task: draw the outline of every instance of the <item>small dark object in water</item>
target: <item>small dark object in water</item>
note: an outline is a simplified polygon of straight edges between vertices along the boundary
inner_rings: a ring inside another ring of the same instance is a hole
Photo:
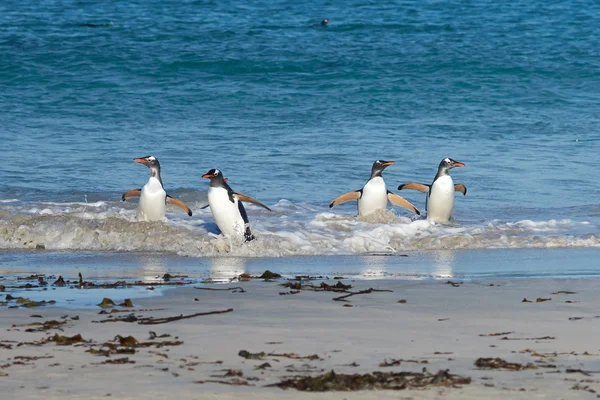
[[[103,23],[99,24],[91,23],[80,23],[79,26],[82,27],[98,28],[99,27],[108,27],[114,25],[111,23]]]
[[[130,299],[126,299],[122,302],[124,303],[120,303],[119,306],[124,307],[130,308],[133,307],[133,304],[131,300]]]
[[[103,308],[105,308],[115,306],[115,305],[114,301],[109,298],[103,298],[102,302],[99,304],[97,305]]]
[[[326,27],[331,20],[327,18],[327,19],[322,20],[319,24],[316,23],[309,25],[313,27],[317,27],[321,26]]]
[[[281,278],[281,275],[277,273],[274,273],[268,270],[265,270],[261,276],[258,278],[268,280]]]
[[[60,277],[52,284],[55,286],[65,286],[66,284],[62,276],[58,276]]]

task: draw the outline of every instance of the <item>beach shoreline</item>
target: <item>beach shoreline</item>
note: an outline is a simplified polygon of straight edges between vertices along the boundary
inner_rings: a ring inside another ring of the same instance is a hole
[[[339,280],[345,285],[352,285],[342,293],[312,290],[310,286],[333,285],[338,281],[303,280],[300,289],[281,286],[287,280],[238,282],[227,285],[203,285],[204,290],[186,287],[165,291],[164,295],[133,300],[135,310],[98,315],[101,309],[21,308],[4,310],[0,315],[2,373],[0,387],[13,398],[100,398],[108,395],[118,398],[162,398],[174,395],[180,398],[288,398],[302,396],[313,398],[499,398],[570,398],[595,397],[592,391],[599,390],[600,350],[595,336],[600,320],[595,314],[600,304],[596,279],[540,279],[433,280]],[[421,372],[424,366],[431,374],[448,369],[451,374],[471,378],[471,383],[455,387],[435,386],[423,389],[311,393],[266,386],[293,376],[318,376],[333,370],[338,374],[358,374],[407,371]],[[478,358],[496,358],[532,367],[519,371],[501,369],[485,370],[474,366]],[[42,341],[57,334],[68,337],[80,334],[84,341],[65,346],[52,342],[36,345],[18,343]],[[139,319],[183,316],[215,311],[224,313],[198,316],[156,325],[141,325]],[[134,337],[138,343],[155,343],[150,345],[130,346],[136,353],[118,355],[117,350],[129,347],[120,343],[117,335]],[[24,332],[40,326],[27,324],[53,320],[66,322],[57,329],[35,332]],[[139,321],[99,323],[94,321],[134,315]],[[260,359],[243,358],[240,351],[246,351]],[[101,364],[109,360],[125,360],[126,364]],[[151,331],[168,337],[151,339]],[[339,302],[332,299],[357,292]],[[158,342],[184,342],[162,345]]]

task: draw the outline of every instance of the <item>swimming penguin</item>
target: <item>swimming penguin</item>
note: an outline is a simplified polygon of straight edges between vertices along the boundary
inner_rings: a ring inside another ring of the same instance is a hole
[[[140,197],[137,218],[138,221],[158,221],[163,219],[165,215],[166,203],[172,204],[181,208],[190,216],[192,216],[192,212],[188,206],[183,202],[168,195],[164,189],[160,174],[160,165],[158,159],[153,156],[145,156],[147,157],[135,158],[133,161],[147,166],[150,171],[150,177],[147,183],[143,188],[131,190],[122,195],[123,202],[130,197]]]
[[[327,26],[328,24],[331,20],[329,19],[325,19],[323,20],[318,24],[315,23],[310,26],[316,27],[321,26]]]
[[[448,222],[452,215],[455,195],[454,192],[457,191],[466,195],[468,189],[462,184],[454,184],[449,170],[455,167],[464,167],[464,164],[456,161],[450,158],[445,158],[440,162],[437,173],[431,185],[413,182],[406,183],[399,186],[397,190],[410,189],[417,190],[423,192],[428,192],[426,205],[427,215],[427,220],[434,222],[441,223]]]
[[[270,208],[254,199],[239,193],[234,192],[223,177],[222,172],[218,169],[211,169],[201,177],[210,180],[208,195],[208,202],[215,221],[224,236],[228,237],[241,238],[243,237],[244,241],[250,241],[255,238],[250,229],[248,217],[244,207],[242,201],[253,203],[271,211]]]
[[[383,170],[390,165],[395,163],[391,161],[378,160],[373,163],[371,176],[362,189],[356,191],[350,192],[338,197],[329,204],[330,209],[336,205],[352,200],[358,200],[358,214],[360,218],[379,210],[386,210],[388,200],[393,204],[407,209],[414,212],[420,216],[420,212],[416,207],[406,200],[388,190],[382,177]]]

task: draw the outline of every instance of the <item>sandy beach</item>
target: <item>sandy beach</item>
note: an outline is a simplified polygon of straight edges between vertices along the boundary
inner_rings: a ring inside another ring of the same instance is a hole
[[[164,296],[133,300],[135,308],[117,307],[103,309],[22,308],[4,309],[0,315],[0,387],[5,399],[100,398],[143,399],[182,398],[320,398],[324,399],[421,398],[475,399],[488,398],[595,398],[600,386],[600,345],[598,340],[600,297],[595,279],[544,279],[459,281],[355,280],[350,279],[302,281],[300,290],[280,285],[289,281],[281,279],[271,282],[257,280],[221,285],[202,285],[203,291],[190,287],[167,290]],[[421,373],[425,367],[427,376],[446,369],[462,383],[430,384],[418,389],[309,392],[270,386],[292,378],[330,374],[363,374],[401,372]],[[224,313],[197,316],[154,325],[139,324],[161,318],[215,311]],[[338,281],[350,286],[340,293],[322,290],[320,284],[336,285]],[[502,358],[481,364],[501,368],[485,369],[474,364],[481,358]],[[118,303],[124,300],[115,289],[113,300]],[[59,341],[75,337],[74,343],[65,345]],[[110,318],[130,321],[104,322]],[[350,295],[337,301],[332,299]]]

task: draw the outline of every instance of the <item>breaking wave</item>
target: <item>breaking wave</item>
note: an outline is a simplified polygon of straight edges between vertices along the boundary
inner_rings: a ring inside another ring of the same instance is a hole
[[[540,221],[525,220],[514,222],[496,220],[479,223],[442,225],[430,223],[423,219],[413,219],[398,215],[390,211],[361,220],[348,215],[323,212],[321,208],[282,200],[272,207],[272,213],[250,206],[249,211],[253,230],[258,240],[243,244],[234,243],[220,236],[209,209],[199,209],[203,204],[194,204],[195,214],[191,219],[180,213],[168,213],[168,220],[161,222],[136,222],[135,217],[135,205],[101,200],[94,203],[50,203],[22,204],[17,201],[5,202],[0,210],[0,249],[37,249],[83,251],[121,251],[162,252],[194,257],[234,256],[255,257],[277,257],[299,255],[336,255],[386,253],[405,251],[450,249],[547,248],[570,247],[600,247],[600,234],[589,222],[579,222],[568,219]]]

